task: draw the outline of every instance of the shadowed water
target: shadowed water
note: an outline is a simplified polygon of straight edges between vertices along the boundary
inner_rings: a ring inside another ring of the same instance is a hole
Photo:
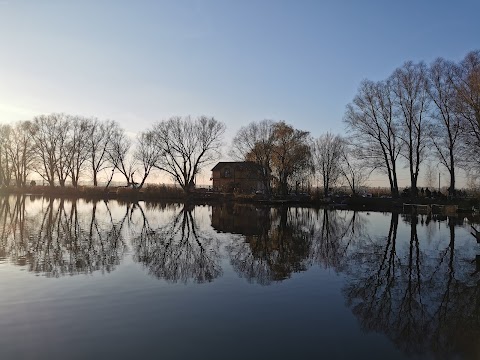
[[[110,358],[221,359],[269,358],[285,359],[300,358],[480,359],[480,248],[470,231],[474,218],[358,212],[323,209],[257,207],[250,205],[191,206],[180,204],[164,204],[72,201],[24,197],[0,198],[0,359]]]

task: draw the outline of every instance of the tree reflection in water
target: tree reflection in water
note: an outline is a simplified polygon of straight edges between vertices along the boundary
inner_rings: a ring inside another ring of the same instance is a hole
[[[178,210],[171,212],[165,224],[156,227],[152,227],[142,207],[137,206],[142,216],[142,223],[138,232],[132,239],[135,260],[145,265],[150,273],[157,278],[164,279],[170,282],[179,282],[187,283],[190,279],[197,283],[211,282],[222,274],[220,262],[219,244],[218,239],[211,234],[200,230],[193,215],[193,207],[185,205]]]
[[[397,236],[400,215],[392,213],[388,235],[383,239],[365,239],[351,252],[346,262],[350,278],[344,290],[347,302],[365,330],[385,333],[399,348],[408,353],[425,355],[429,353],[441,358],[450,358],[457,355],[468,358],[478,358],[480,354],[476,342],[480,333],[480,295],[477,284],[479,280],[475,259],[472,259],[471,243],[456,244],[455,235],[455,226],[459,224],[456,218],[448,218],[449,240],[444,241],[440,238],[430,244],[419,238],[418,232],[419,220],[418,216],[404,216],[404,221],[410,228],[410,241],[398,241]],[[426,226],[436,226],[432,224],[425,223]]]
[[[327,209],[320,209],[315,212],[313,222],[315,224],[313,229],[314,239],[310,255],[314,262],[325,268],[332,268],[338,271],[343,271],[347,252],[352,246],[356,245],[357,241],[365,236],[367,221],[365,215],[355,211],[342,211]]]
[[[251,282],[257,282],[264,285],[290,277],[291,273],[306,270],[309,261],[308,257],[311,239],[311,234],[308,228],[309,224],[303,221],[308,218],[302,216],[300,209],[282,207],[275,209],[264,208],[258,210],[258,215],[262,220],[259,224],[259,231],[253,231],[247,227],[242,232],[246,234],[244,239],[239,239],[235,241],[227,248],[233,267],[238,274]],[[249,211],[248,207],[237,206],[232,216],[241,217],[243,212]]]
[[[212,226],[215,231],[240,235],[225,238],[225,254],[237,274],[251,282],[267,285],[283,280],[316,264],[345,274],[344,297],[364,330],[385,333],[403,352],[444,358],[456,357],[480,358],[480,351],[476,344],[480,333],[480,258],[476,253],[478,246],[474,238],[470,237],[463,218],[435,216],[418,216],[391,214],[383,236],[373,236],[367,213],[282,207],[275,208],[236,204],[212,206]],[[171,282],[210,282],[222,275],[220,236],[199,225],[192,207],[185,205],[119,204],[114,207],[107,203],[9,197],[0,199],[0,260],[26,267],[29,271],[55,277],[67,274],[91,273],[95,271],[112,271],[126,252],[125,237],[132,238],[133,258],[144,265],[153,276]],[[446,223],[449,232],[442,230]],[[460,230],[466,236],[458,236]]]
[[[237,205],[233,206],[223,205],[212,208],[212,222],[216,230],[230,232],[233,224],[237,232],[245,235],[244,239],[238,239],[228,246],[228,251],[233,268],[240,276],[245,277],[248,281],[266,285],[289,278],[292,273],[304,271],[316,262],[325,266],[340,262],[355,233],[362,230],[361,222],[362,218],[355,213],[347,212],[342,214],[326,209],[320,210],[282,207],[276,208],[258,208],[248,205]],[[252,220],[239,222],[234,219],[248,219],[251,216]],[[255,221],[251,215],[255,213]]]
[[[0,197],[0,220],[2,218],[0,234],[0,253],[2,258],[7,259],[18,265],[25,265],[29,271],[44,274],[49,277],[55,277],[100,271],[110,272],[118,265],[125,251],[126,247],[122,234],[122,229],[125,219],[115,223],[110,215],[110,222],[97,221],[97,202],[92,202],[90,206],[82,206],[82,212],[78,211],[78,201],[73,201],[46,199],[33,200],[30,205],[40,201],[42,206],[38,213],[34,211],[29,212],[26,207],[27,197],[19,196],[15,198]],[[103,204],[109,214],[108,203]]]

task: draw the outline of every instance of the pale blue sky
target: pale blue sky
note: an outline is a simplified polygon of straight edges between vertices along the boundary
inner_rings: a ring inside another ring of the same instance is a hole
[[[377,1],[185,0],[156,1],[90,0],[0,0],[0,122],[9,122],[29,118],[39,113],[63,112],[115,119],[129,132],[144,130],[154,121],[174,115],[211,115],[228,124],[227,140],[242,125],[266,118],[285,121],[316,136],[327,131],[343,133],[342,119],[346,104],[351,101],[361,80],[365,78],[376,80],[384,79],[406,60],[432,62],[438,55],[458,62],[469,51],[480,48],[480,1]]]

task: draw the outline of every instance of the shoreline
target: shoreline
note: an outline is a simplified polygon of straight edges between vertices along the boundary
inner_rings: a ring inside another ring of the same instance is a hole
[[[456,198],[439,197],[435,198],[421,197],[417,198],[403,197],[398,198],[382,197],[333,197],[325,199],[304,194],[300,195],[292,194],[286,197],[255,195],[198,191],[187,194],[180,189],[171,187],[134,189],[122,187],[113,188],[87,187],[61,187],[35,186],[22,188],[10,187],[0,189],[0,196],[18,195],[46,197],[105,201],[109,200],[159,202],[176,202],[192,204],[221,204],[226,203],[255,204],[264,206],[327,207],[334,209],[397,212],[404,212],[404,205],[414,205],[410,212],[431,211],[436,208],[449,208],[448,212],[452,213],[452,206],[455,206],[455,213],[474,213],[479,208],[480,200],[474,197]]]

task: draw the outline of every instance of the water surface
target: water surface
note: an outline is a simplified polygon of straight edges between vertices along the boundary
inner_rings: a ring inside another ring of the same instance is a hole
[[[249,358],[280,359],[304,358],[375,359],[480,359],[479,337],[480,333],[480,247],[470,233],[470,220],[462,217],[420,216],[321,209],[256,207],[249,205],[194,206],[174,204],[69,201],[24,197],[0,198],[0,359],[86,359],[90,358],[241,359]]]

